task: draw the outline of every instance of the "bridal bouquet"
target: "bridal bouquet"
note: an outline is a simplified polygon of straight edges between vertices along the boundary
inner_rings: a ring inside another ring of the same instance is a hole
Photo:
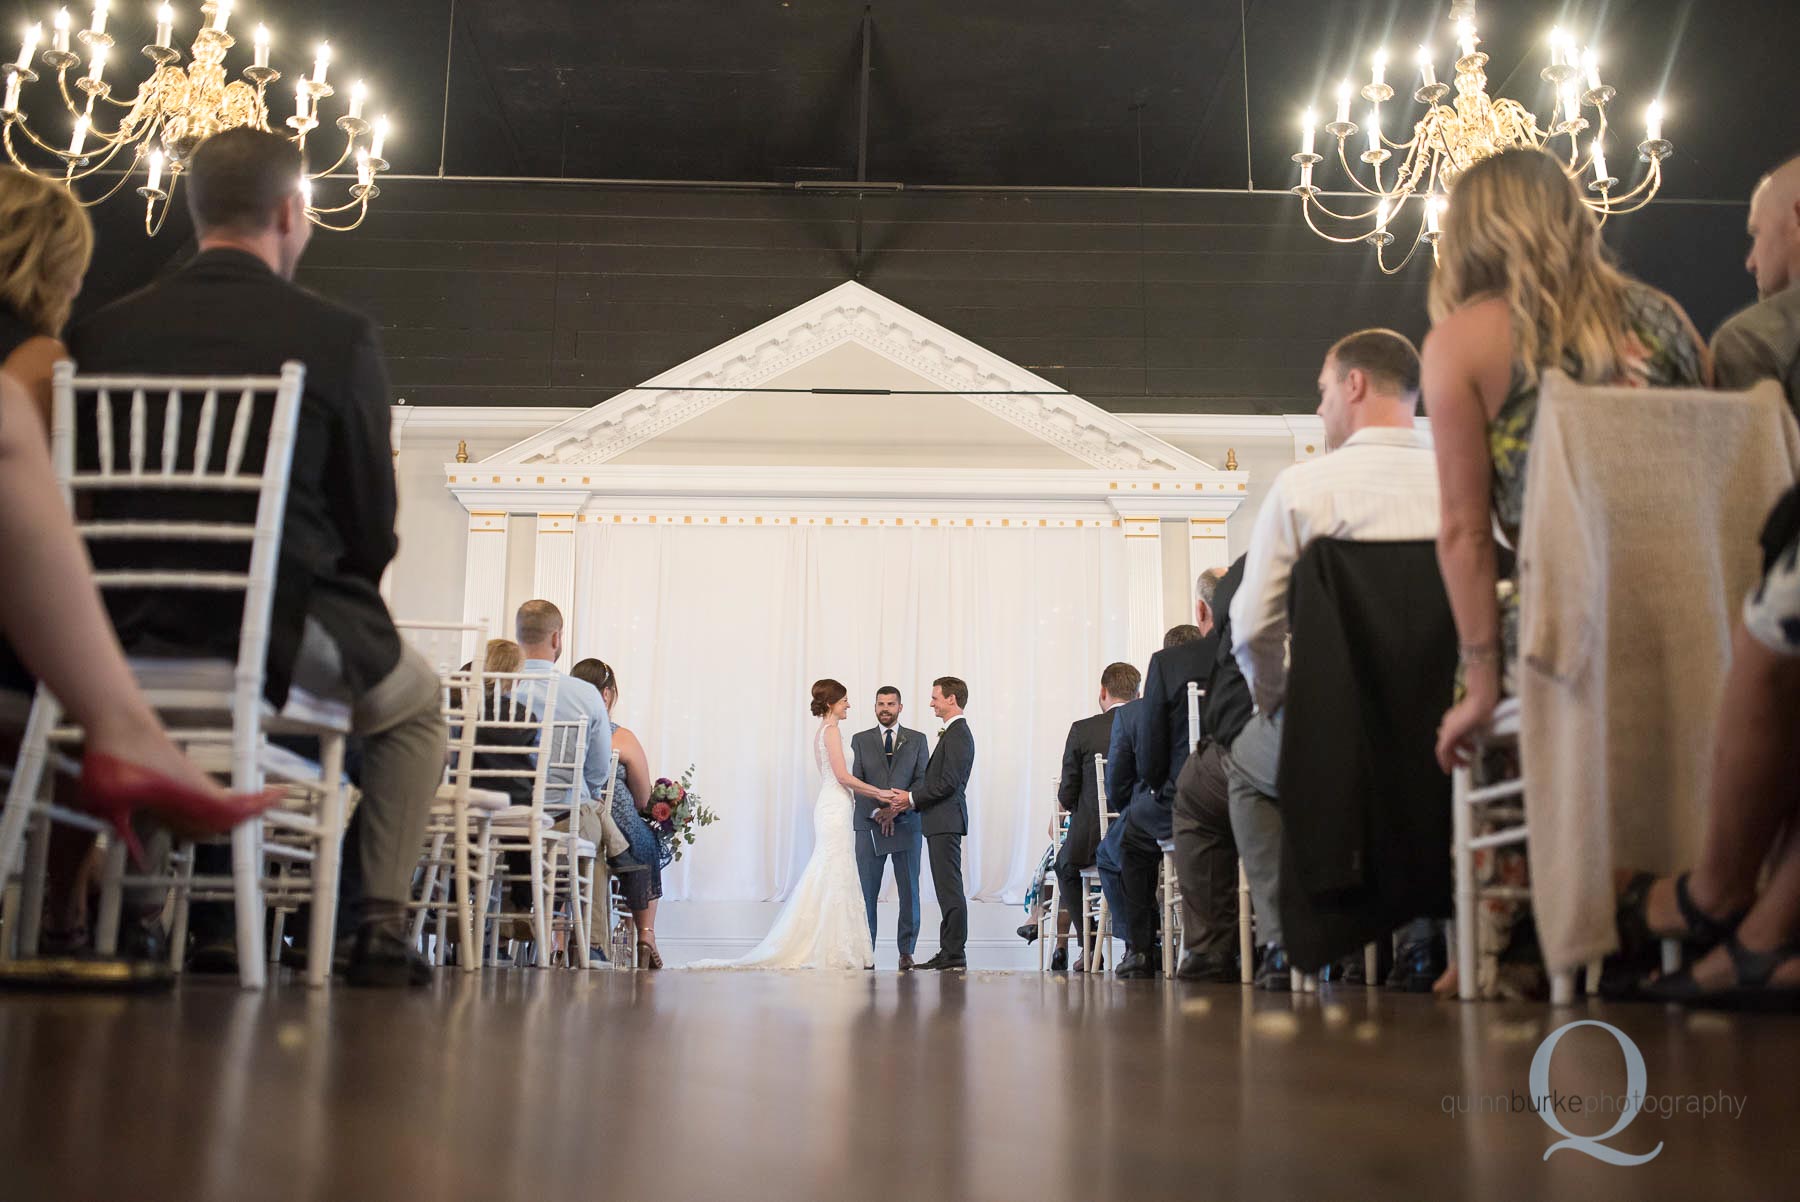
[[[681,858],[683,845],[693,845],[698,828],[709,826],[718,820],[718,815],[703,805],[700,796],[690,785],[696,768],[691,764],[678,781],[659,777],[639,814],[657,835],[662,844],[665,864]]]

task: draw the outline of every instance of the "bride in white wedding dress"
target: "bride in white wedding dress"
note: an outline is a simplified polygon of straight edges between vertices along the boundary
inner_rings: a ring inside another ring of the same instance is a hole
[[[814,812],[815,847],[798,883],[764,940],[746,955],[734,960],[700,960],[687,966],[693,969],[863,969],[873,965],[873,947],[855,856],[852,804],[854,793],[885,801],[883,792],[850,775],[838,726],[849,710],[846,688],[835,680],[823,679],[813,685],[812,713],[822,719],[813,737],[813,752],[822,778]]]

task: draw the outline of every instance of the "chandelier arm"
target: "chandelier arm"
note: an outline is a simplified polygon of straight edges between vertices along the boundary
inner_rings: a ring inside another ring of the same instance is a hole
[[[355,135],[349,135],[347,139],[344,151],[332,165],[320,171],[310,173],[308,178],[319,179],[330,175],[342,167],[349,159],[355,146]]]
[[[78,201],[84,207],[92,207],[103,203],[121,190],[133,177],[133,171],[123,171],[119,174],[117,182],[103,194],[92,200]],[[82,175],[69,177],[72,182],[87,178],[104,166],[105,159],[100,165]]]
[[[1346,222],[1358,222],[1367,220],[1375,215],[1379,210],[1380,201],[1370,209],[1358,214],[1348,214],[1336,212],[1317,199],[1312,197],[1310,203],[1315,206],[1323,213],[1336,220]]]
[[[152,213],[154,209],[155,201],[153,197],[147,199],[146,205],[145,226],[147,235],[153,237],[158,234],[166,221],[170,208],[173,203],[179,172],[173,172],[170,177],[167,193],[163,199],[162,216],[152,224]]]
[[[76,173],[72,160],[64,177],[65,184],[70,185],[88,179],[105,170],[122,148],[130,143],[120,142],[111,145],[103,156],[84,170]],[[122,171],[118,182],[102,196],[92,201],[77,201],[85,208],[101,203],[115,193],[131,175],[130,171]]]
[[[1345,140],[1341,138],[1338,141],[1338,154],[1340,162],[1346,175],[1357,190],[1367,195],[1379,197],[1382,193],[1365,185],[1356,175],[1348,163],[1345,148]],[[1377,168],[1377,183],[1379,183],[1378,172]]]
[[[346,232],[356,229],[366,219],[368,200],[366,195],[360,199],[337,209],[325,210],[309,210],[308,217],[314,224],[333,232]],[[336,213],[352,207],[360,203],[360,209],[354,221],[340,225],[318,220],[314,213]]]
[[[23,121],[7,121],[6,126],[6,148],[10,157],[24,169],[31,170],[16,153],[11,142],[12,132],[15,126],[21,130],[28,141],[42,151],[61,160],[65,166],[70,157],[66,152],[45,142]],[[31,173],[42,175],[41,171]]]
[[[1366,235],[1359,235],[1346,237],[1329,234],[1320,229],[1313,220],[1309,203],[1303,203],[1303,214],[1309,227],[1315,234],[1328,241],[1342,245],[1353,245],[1367,241]],[[1318,205],[1320,209],[1332,216],[1337,217],[1322,205]],[[1342,220],[1355,220],[1346,218],[1338,218]],[[1318,204],[1315,200],[1310,204]]]
[[[349,201],[339,206],[329,207],[308,206],[307,210],[309,217],[314,214],[331,215],[346,212],[353,208],[357,207],[359,203],[367,203],[353,196]]]

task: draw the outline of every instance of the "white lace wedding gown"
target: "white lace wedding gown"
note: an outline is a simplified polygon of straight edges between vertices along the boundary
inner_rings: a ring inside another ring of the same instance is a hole
[[[745,956],[734,960],[700,960],[687,966],[694,969],[836,969],[861,970],[874,963],[873,949],[855,856],[852,794],[835,779],[825,741],[826,725],[821,721],[812,743],[822,780],[814,811],[815,846],[801,878],[764,940]]]

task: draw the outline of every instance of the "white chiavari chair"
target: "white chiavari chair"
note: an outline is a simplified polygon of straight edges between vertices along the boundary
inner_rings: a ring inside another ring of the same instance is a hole
[[[409,620],[394,623],[406,640],[425,657],[439,677],[441,703],[450,735],[445,776],[434,797],[418,872],[417,893],[410,904],[414,911],[413,941],[424,948],[428,927],[436,926],[429,950],[433,963],[444,964],[451,916],[455,915],[458,964],[467,973],[477,969],[483,944],[474,917],[485,894],[487,855],[492,816],[506,808],[512,800],[505,791],[474,786],[472,772],[481,698],[485,697],[483,660],[487,642],[486,622],[460,623]]]
[[[1507,779],[1476,788],[1471,765],[1459,765],[1453,772],[1452,790],[1453,822],[1454,915],[1451,952],[1458,969],[1458,995],[1460,1000],[1474,1000],[1482,994],[1477,976],[1480,954],[1478,910],[1483,899],[1529,901],[1530,890],[1522,886],[1476,884],[1474,859],[1476,851],[1523,845],[1527,839],[1523,780],[1515,772]],[[1477,752],[1519,746],[1520,708],[1517,698],[1506,698],[1499,705]],[[1574,1001],[1575,977],[1573,970],[1551,973],[1551,1004],[1564,1006]],[[1602,965],[1597,961],[1586,966],[1586,993],[1597,994]],[[1489,833],[1476,835],[1479,806],[1480,818],[1495,825]],[[1670,969],[1670,941],[1664,941],[1664,967]]]
[[[1056,935],[1058,915],[1061,911],[1062,901],[1054,867],[1062,846],[1066,839],[1072,815],[1063,809],[1056,795],[1060,777],[1053,777],[1051,784],[1052,825],[1051,868],[1045,874],[1042,886],[1041,911],[1036,921],[1040,973],[1046,971],[1052,956],[1048,945]]]
[[[1081,875],[1083,894],[1080,914],[1084,969],[1090,973],[1102,973],[1113,943],[1111,912],[1101,882],[1098,865],[1083,868]],[[1092,764],[1096,779],[1100,843],[1104,843],[1111,821],[1105,777],[1106,756],[1095,753]]]
[[[259,989],[265,982],[265,905],[312,904],[307,980],[323,985],[330,968],[346,798],[342,767],[349,708],[293,689],[279,711],[263,698],[271,611],[304,367],[290,361],[277,377],[78,376],[66,360],[54,368],[52,446],[55,471],[91,552],[104,547],[96,580],[102,591],[238,594],[244,599],[235,659],[133,657],[130,666],[173,739],[201,769],[228,779],[233,791],[256,791],[272,780],[288,788],[289,800],[233,831],[230,875],[195,875],[191,842],[179,843],[168,867],[127,874],[124,840],[111,840],[96,927],[97,949],[108,955],[116,949],[122,892],[127,887],[176,893],[171,958],[179,969],[190,900],[233,900],[242,985]],[[29,824],[47,833],[47,820],[100,831],[92,816],[55,806],[41,795],[53,747],[78,743],[82,732],[64,723],[56,699],[40,686],[35,695],[0,826],[0,878],[9,874]],[[81,519],[83,498],[147,495],[242,499],[245,513],[236,519],[168,520],[154,516]],[[198,544],[242,547],[243,563],[232,570],[194,569],[171,557]],[[269,742],[271,734],[318,738],[322,751],[317,763]],[[41,896],[41,878],[26,891],[33,907]],[[34,940],[25,940],[17,950],[31,955]]]
[[[556,738],[555,704],[559,680],[554,673],[484,673],[483,692],[468,772],[472,785],[505,789],[511,783],[514,803],[490,814],[489,840],[478,872],[485,882],[483,905],[490,959],[497,960],[502,923],[520,919],[530,924],[535,963],[546,964],[549,959],[551,856],[559,836],[546,803],[553,789],[548,780]],[[527,897],[522,906],[513,902],[508,885],[528,881]],[[508,866],[508,854],[525,858],[524,870]],[[521,782],[530,790],[527,801],[515,800]]]

